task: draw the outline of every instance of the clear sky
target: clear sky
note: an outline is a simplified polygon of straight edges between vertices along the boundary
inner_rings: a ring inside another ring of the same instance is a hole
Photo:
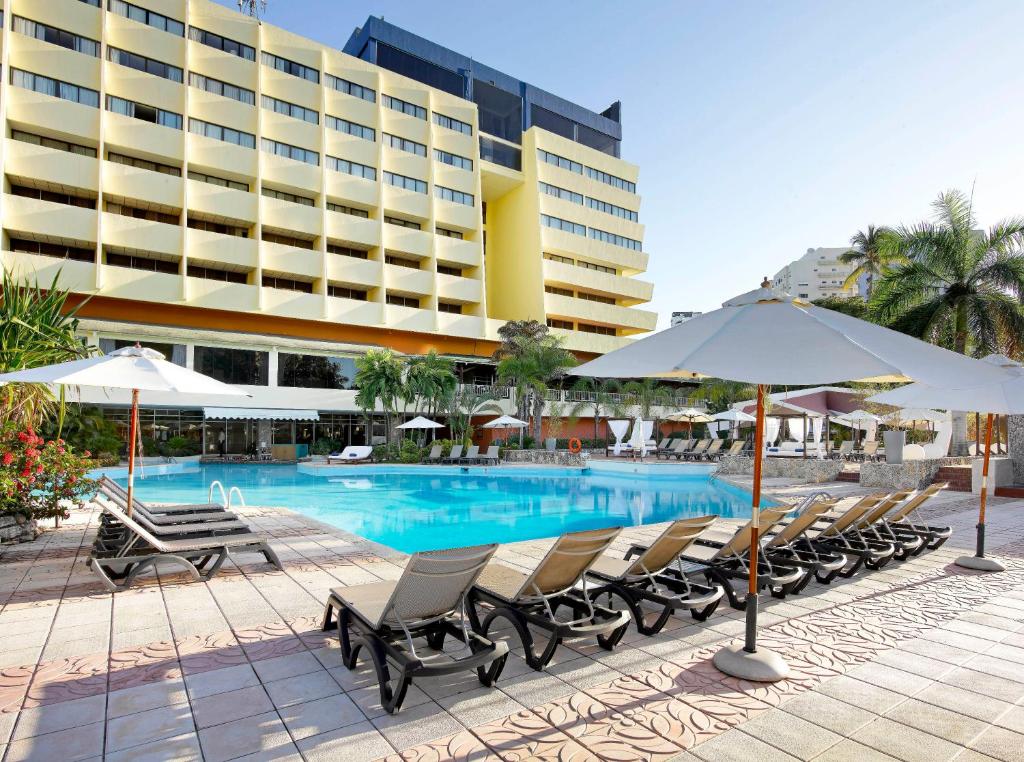
[[[925,1],[811,0],[704,2],[558,2],[527,0],[511,3],[405,0],[269,0],[266,21],[340,48],[371,13],[598,112],[617,99],[623,101],[623,158],[640,165],[641,213],[655,294],[653,305],[664,328],[672,310],[713,309],[728,297],[752,288],[810,247],[846,245],[851,234],[869,224],[911,223],[928,216],[930,203],[943,188],[975,189],[975,209],[982,226],[1024,211],[1024,58],[1021,53],[1024,4],[1018,0]]]

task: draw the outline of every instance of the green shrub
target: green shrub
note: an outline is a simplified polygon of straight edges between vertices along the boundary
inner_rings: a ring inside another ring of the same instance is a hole
[[[401,442],[398,454],[398,460],[402,463],[418,463],[422,460],[423,454],[423,450],[411,439],[406,439]]]
[[[314,443],[310,449],[310,453],[313,455],[326,456],[336,451],[335,444],[331,439],[325,438],[319,438]]]
[[[183,457],[193,455],[200,454],[201,450],[201,442],[182,436],[176,436],[171,438],[164,443],[162,450],[165,454],[174,457]]]

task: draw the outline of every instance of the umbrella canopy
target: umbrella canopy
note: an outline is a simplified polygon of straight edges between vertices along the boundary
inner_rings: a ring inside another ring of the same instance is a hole
[[[666,416],[666,420],[677,421],[684,421],[692,423],[706,423],[715,420],[703,411],[692,408],[687,408]]]
[[[864,424],[873,423],[877,424],[882,422],[881,417],[861,409],[853,411],[837,416],[836,420],[845,421],[854,424]]]
[[[422,416],[417,416],[417,417],[407,422],[396,427],[398,429],[431,429],[444,428],[443,424],[433,421]]]
[[[482,425],[482,428],[494,429],[501,428],[526,428],[529,423],[508,415],[503,415]]]
[[[914,425],[918,423],[936,423],[943,422],[949,419],[948,414],[925,408],[904,408],[884,416],[883,419],[888,425],[901,426]]]
[[[748,423],[756,421],[756,417],[740,410],[734,409],[728,409],[712,415],[712,420],[725,421],[736,423]]]

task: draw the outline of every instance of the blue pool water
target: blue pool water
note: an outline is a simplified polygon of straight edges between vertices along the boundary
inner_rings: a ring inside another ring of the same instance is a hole
[[[564,532],[621,525],[632,526],[712,513],[725,517],[750,518],[750,494],[711,477],[711,469],[696,466],[686,472],[658,475],[583,473],[576,469],[554,469],[503,467],[461,473],[458,469],[361,467],[326,469],[327,475],[309,475],[292,466],[244,464],[196,466],[181,474],[149,475],[135,484],[140,499],[167,502],[206,502],[211,481],[220,480],[226,487],[239,486],[248,505],[283,506],[361,536],[405,552],[492,542],[506,542],[556,536]]]

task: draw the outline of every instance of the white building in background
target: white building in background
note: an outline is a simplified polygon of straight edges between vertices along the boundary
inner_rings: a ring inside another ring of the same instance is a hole
[[[811,301],[832,296],[841,297],[864,296],[865,291],[864,277],[849,288],[844,288],[844,283],[856,266],[839,261],[841,256],[850,247],[820,247],[808,249],[804,255],[790,263],[775,274],[772,283],[773,287],[790,294]]]
[[[672,313],[671,320],[671,326],[675,326],[685,322],[693,318],[704,314],[700,311],[677,311]]]

